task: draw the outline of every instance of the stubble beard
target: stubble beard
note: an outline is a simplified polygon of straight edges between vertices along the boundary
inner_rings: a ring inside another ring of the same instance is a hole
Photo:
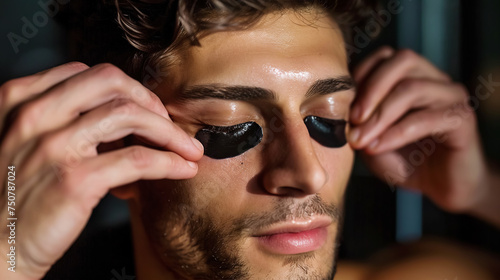
[[[176,192],[182,202],[174,203],[164,203],[162,197],[152,187],[151,191],[145,191],[141,194],[147,202],[143,208],[141,216],[150,241],[157,254],[170,271],[176,275],[176,279],[236,279],[240,280],[255,279],[237,249],[250,230],[261,228],[278,222],[309,217],[313,215],[328,215],[337,225],[337,234],[333,249],[331,247],[332,263],[325,273],[314,264],[322,261],[316,259],[316,252],[292,256],[285,258],[280,269],[288,271],[286,279],[329,280],[334,279],[336,268],[337,250],[342,220],[342,208],[332,204],[327,204],[317,195],[306,202],[298,205],[290,198],[279,198],[271,213],[252,214],[236,218],[223,224],[214,223],[213,219],[191,205],[186,192]]]

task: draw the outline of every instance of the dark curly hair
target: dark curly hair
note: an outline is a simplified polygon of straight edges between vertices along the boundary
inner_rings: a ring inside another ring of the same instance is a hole
[[[377,8],[378,0],[141,0],[83,0],[71,2],[62,14],[61,18],[70,28],[69,38],[72,43],[73,58],[91,64],[102,62],[110,62],[117,65],[130,75],[139,80],[144,78],[145,68],[155,69],[156,63],[160,61],[167,66],[175,62],[176,56],[172,54],[182,46],[188,45],[199,45],[198,38],[210,33],[225,30],[235,30],[248,28],[267,13],[289,9],[297,10],[304,8],[314,7],[334,18],[341,28],[347,41],[349,41],[351,27],[368,19],[369,12]]]

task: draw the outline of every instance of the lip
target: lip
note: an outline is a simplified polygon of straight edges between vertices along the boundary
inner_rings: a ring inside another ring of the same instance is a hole
[[[330,218],[321,216],[322,217],[313,217],[308,220],[297,220],[276,224],[269,228],[255,234],[252,236],[257,239],[258,243],[264,250],[274,254],[287,255],[304,253],[314,251],[322,247],[326,242],[328,231],[327,227],[333,222]]]

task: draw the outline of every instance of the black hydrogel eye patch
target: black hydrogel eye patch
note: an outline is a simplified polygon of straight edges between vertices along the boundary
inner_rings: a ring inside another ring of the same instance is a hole
[[[234,157],[242,154],[248,150],[258,145],[261,141],[263,137],[263,132],[261,127],[255,122],[244,123],[226,127],[220,126],[210,126],[203,128],[196,133],[195,138],[199,140],[204,146],[204,154],[209,157],[215,159],[222,159]]]
[[[344,120],[340,120],[328,119],[315,116],[307,116],[304,121],[311,137],[312,138],[322,145],[327,147],[336,148],[344,146],[347,142],[345,132],[347,122]]]

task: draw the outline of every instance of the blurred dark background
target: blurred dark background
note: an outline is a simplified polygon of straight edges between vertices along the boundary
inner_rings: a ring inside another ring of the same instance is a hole
[[[425,56],[457,81],[464,82],[472,96],[483,83],[477,105],[480,131],[486,156],[495,165],[500,159],[500,86],[484,86],[484,81],[492,80],[500,83],[500,1],[496,0],[402,0],[397,12],[390,8],[392,0],[383,2],[381,11],[373,11],[381,16],[370,25],[357,26],[358,41],[350,45],[352,66],[371,52],[383,45],[411,48]],[[500,255],[500,231],[478,220],[465,215],[454,215],[443,212],[426,199],[416,194],[393,190],[370,174],[361,161],[357,160],[346,198],[346,216],[340,256],[345,259],[363,260],[383,248],[395,243],[417,240],[422,237],[439,236],[473,246]],[[31,74],[71,60],[67,46],[66,27],[54,22],[53,17],[58,10],[44,10],[38,1],[1,0],[0,5],[0,84],[13,78]],[[82,238],[104,228],[108,228],[127,222],[127,204],[108,195],[95,210]],[[375,40],[368,37],[379,28],[383,31]],[[68,0],[48,1],[63,7]]]

